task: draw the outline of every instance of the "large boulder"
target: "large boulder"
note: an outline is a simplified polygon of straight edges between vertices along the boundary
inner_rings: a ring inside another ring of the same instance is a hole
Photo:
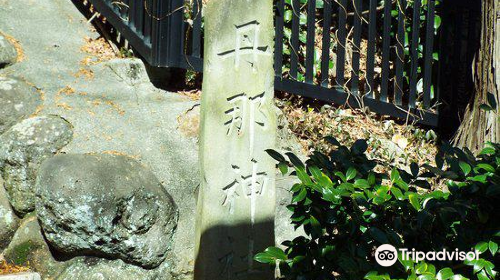
[[[36,207],[38,216],[47,239],[54,248],[63,253],[77,255],[99,255],[111,258],[119,258],[126,262],[149,268],[156,267],[165,260],[167,251],[171,244],[171,239],[176,227],[178,217],[177,208],[172,199],[152,172],[133,159],[125,156],[109,155],[92,155],[62,154],[45,161],[39,172],[36,185]]]
[[[3,180],[0,175],[0,251],[2,251],[10,242],[18,226],[19,220],[16,215],[15,215],[7,198],[7,194],[4,188],[4,184]]]
[[[32,115],[41,104],[41,96],[34,87],[19,79],[15,78],[0,77],[0,134],[4,133],[4,132],[19,121]],[[0,55],[0,62],[1,60],[1,53]]]
[[[16,50],[14,46],[1,34],[0,35],[0,68],[2,68],[10,65],[15,63],[17,61],[17,57],[18,55]]]
[[[35,182],[37,170],[42,162],[46,159],[52,156],[71,141],[73,133],[71,124],[60,117],[51,115],[26,119],[15,125],[0,136],[0,175],[5,179],[5,188],[7,191],[10,202],[16,212],[22,216],[34,210],[35,202],[35,198],[33,189]]]

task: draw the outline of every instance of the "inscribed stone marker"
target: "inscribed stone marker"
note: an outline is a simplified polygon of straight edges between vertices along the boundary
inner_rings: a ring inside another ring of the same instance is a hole
[[[200,153],[203,180],[198,201],[197,218],[197,232],[195,280],[204,280],[235,279],[242,280],[255,279],[261,280],[274,279],[273,274],[266,265],[262,265],[253,261],[253,255],[274,244],[275,178],[275,163],[264,150],[275,147],[276,131],[276,118],[273,104],[274,82],[273,61],[273,13],[271,0],[232,1],[228,0],[209,0],[205,7],[205,48],[201,122]]]

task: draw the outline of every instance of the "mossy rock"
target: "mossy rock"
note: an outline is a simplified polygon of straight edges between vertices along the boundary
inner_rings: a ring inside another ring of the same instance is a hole
[[[6,261],[18,265],[30,267],[33,270],[41,274],[42,279],[53,279],[63,271],[68,266],[73,262],[71,261],[60,261],[56,260],[46,243],[37,220],[35,213],[29,213],[22,221],[11,242],[3,253]]]
[[[12,250],[7,258],[8,258],[10,262],[16,265],[26,266],[29,265],[28,258],[30,254],[31,253],[42,247],[33,243],[31,239],[27,241],[22,243],[14,246]]]
[[[8,199],[8,196],[4,188],[3,178],[0,175],[0,251],[7,247],[12,239],[19,225],[19,220],[12,209]]]

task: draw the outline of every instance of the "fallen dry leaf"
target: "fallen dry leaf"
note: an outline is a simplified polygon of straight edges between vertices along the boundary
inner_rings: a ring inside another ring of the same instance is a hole
[[[400,134],[395,134],[394,136],[393,134],[392,140],[394,143],[398,145],[401,149],[405,150],[408,145],[408,139],[403,136]]]

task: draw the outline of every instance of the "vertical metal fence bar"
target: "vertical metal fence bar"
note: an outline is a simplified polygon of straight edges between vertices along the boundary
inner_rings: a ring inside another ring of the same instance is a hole
[[[120,11],[122,16],[122,18],[124,21],[128,21],[130,20],[129,15],[130,5],[130,1],[128,0],[122,0],[121,4],[119,4]]]
[[[131,27],[135,27],[136,22],[136,18],[137,10],[136,12],[137,3],[136,5],[137,0],[131,0],[129,4],[128,14],[129,18],[129,26]]]
[[[405,38],[405,22],[406,17],[405,13],[406,7],[406,0],[396,0],[396,7],[398,11],[398,27],[396,38],[396,74],[394,86],[394,101],[396,105],[402,105],[402,99],[404,87],[404,78],[403,76],[405,56],[404,50]]]
[[[192,10],[193,20],[192,43],[192,55],[196,57],[200,57],[201,51],[201,36],[202,14],[202,5],[201,0],[193,0],[193,12]]]
[[[314,62],[315,62],[314,56],[315,50],[315,20],[316,4],[316,0],[308,0],[307,13],[307,26],[306,49],[306,72],[305,79],[306,83],[313,83]]]
[[[434,38],[434,26],[435,4],[435,0],[428,0],[428,8],[426,28],[426,39],[424,55],[424,108],[429,110],[430,106],[431,97],[432,75],[432,61]]]
[[[347,4],[347,0],[338,0],[339,7],[338,10],[338,19],[339,19],[338,23],[337,38],[337,49],[336,80],[338,85],[344,88],[344,76],[345,60],[345,56],[346,48],[345,50],[346,40],[346,32]]]
[[[388,86],[390,67],[390,39],[391,17],[391,11],[392,1],[384,1],[385,6],[384,7],[384,17],[383,36],[382,59],[382,72],[381,91],[380,100],[387,102],[388,98],[387,91],[388,93]]]
[[[146,11],[144,19],[143,32],[145,40],[150,43],[151,42],[152,28],[151,28],[153,20],[153,15],[154,17],[156,11],[154,3],[157,0],[144,0],[145,10]]]
[[[130,11],[132,3],[133,2],[135,1],[133,0],[124,0],[124,1],[126,4],[125,16],[127,19],[127,21],[130,21],[130,13],[131,13]]]
[[[144,39],[144,34],[143,30],[145,14],[146,13],[144,7],[144,0],[134,0],[134,11],[133,11],[135,15],[134,18],[134,22],[133,26],[134,26],[136,32],[139,33]]]
[[[173,67],[181,67],[181,61],[187,58],[185,53],[186,45],[186,36],[190,35],[186,33],[187,27],[187,23],[184,19],[184,17],[185,9],[183,8],[181,12],[181,16],[179,21],[178,22],[181,26],[178,30],[180,31],[178,35],[177,34],[177,38],[180,38],[177,43],[172,44],[172,42],[171,43],[169,47],[170,49],[173,45],[177,45],[178,48],[175,55],[172,49],[172,55],[168,55],[174,57],[168,57],[169,64]],[[183,3],[182,7],[184,7],[184,3]],[[173,7],[174,10],[177,7]],[[173,38],[170,38],[170,42],[171,40]],[[191,64],[191,68],[193,68],[192,66]],[[174,47],[175,50],[175,46]]]
[[[162,2],[160,6],[161,13],[160,23],[161,28],[159,37],[163,43],[158,50],[160,52],[159,56],[161,60],[160,61],[171,67],[181,67],[182,61],[186,60],[184,51],[185,47],[186,23],[184,19],[185,7],[185,0],[171,0],[167,1],[161,0],[157,0]],[[161,52],[164,49],[169,51],[166,54]],[[163,34],[168,35],[164,37]]]
[[[278,0],[277,5],[277,9],[275,21],[276,34],[275,39],[275,58],[274,63],[275,71],[275,75],[281,79],[282,77],[283,50],[283,45],[284,23],[284,14],[285,0]]]
[[[418,66],[419,52],[418,48],[419,44],[420,20],[421,0],[414,0],[414,5],[412,30],[411,49],[411,66],[410,83],[409,106],[411,108],[415,108],[416,102],[417,89],[418,75]]]
[[[435,89],[435,100],[442,100],[440,99],[441,91],[441,87],[442,75],[443,63],[439,63],[441,54],[443,49],[444,49],[444,43],[445,33],[441,32],[438,32],[437,37],[436,35],[438,45],[437,47],[438,49],[436,50],[438,57],[436,73],[436,77],[435,84],[436,84]],[[445,16],[442,12],[441,15]]]
[[[300,5],[299,0],[292,0],[292,26],[291,43],[290,76],[293,79],[297,80],[298,76],[298,54],[300,50],[299,47],[299,43],[300,21]]]
[[[359,78],[360,60],[361,40],[362,18],[362,0],[354,0],[353,31],[352,61],[351,82],[351,92],[355,95],[359,95]]]
[[[330,53],[330,39],[331,41],[330,33],[332,14],[332,0],[324,0],[323,26],[322,50],[321,65],[321,80],[320,84],[324,87],[328,87],[329,83],[329,75]]]
[[[148,10],[150,14],[151,21],[150,22],[150,35],[152,46],[152,60],[156,64],[160,64],[160,57],[166,54],[170,51],[167,44],[165,44],[165,39],[167,39],[167,34],[163,33],[170,27],[164,25],[169,22],[161,18],[164,12],[170,12],[165,9],[167,8],[161,8],[166,6],[162,0],[154,0],[151,2],[151,6],[148,6]]]
[[[453,35],[454,41],[458,42],[462,42],[462,31],[468,26],[464,24],[465,16],[465,12],[462,8],[458,8],[460,12],[455,15],[455,19],[454,24],[453,31],[451,31],[451,34],[455,34]],[[457,69],[460,65],[460,57],[463,50],[463,43],[454,43],[455,46],[453,54],[450,58],[450,69]],[[450,92],[458,92],[459,90],[458,83],[451,83]],[[443,63],[442,59],[440,63]]]
[[[185,32],[184,9],[184,0],[171,0],[167,1],[159,0],[154,0],[151,15],[152,13],[151,30],[151,50],[152,56],[151,60],[153,65],[160,65],[164,67],[181,67],[186,61],[186,57],[184,51],[184,36]]]
[[[367,97],[371,98],[375,98],[374,89],[374,65],[375,59],[376,37],[376,28],[377,8],[378,0],[370,0],[369,13],[368,39],[367,47],[366,78],[367,88],[365,91]]]

